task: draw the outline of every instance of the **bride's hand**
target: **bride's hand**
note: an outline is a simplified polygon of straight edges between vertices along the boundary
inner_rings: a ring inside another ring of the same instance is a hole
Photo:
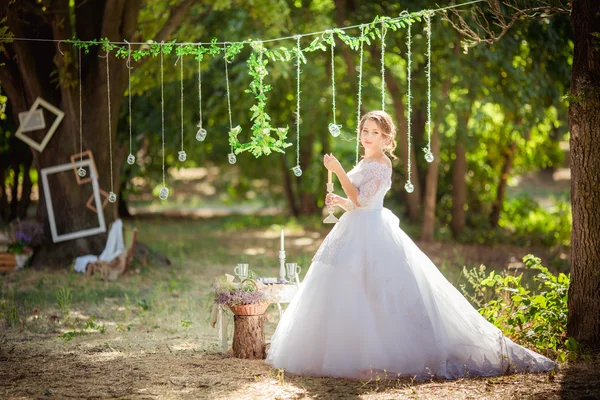
[[[337,175],[344,170],[340,163],[337,159],[333,154],[325,154],[324,157],[324,165],[326,169],[336,174]]]
[[[326,195],[326,197],[325,202],[326,206],[342,206],[346,203],[346,199],[338,195],[330,193]]]

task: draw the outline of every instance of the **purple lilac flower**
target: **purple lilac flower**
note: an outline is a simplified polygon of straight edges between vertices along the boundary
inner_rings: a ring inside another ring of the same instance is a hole
[[[31,236],[21,231],[18,231],[16,235],[17,240],[22,242],[29,243],[31,242]]]

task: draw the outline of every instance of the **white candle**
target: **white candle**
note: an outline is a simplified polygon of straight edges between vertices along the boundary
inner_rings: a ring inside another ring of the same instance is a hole
[[[280,240],[281,242],[281,251],[284,251],[284,230],[281,230]]]
[[[328,170],[328,183],[332,183],[332,171]]]

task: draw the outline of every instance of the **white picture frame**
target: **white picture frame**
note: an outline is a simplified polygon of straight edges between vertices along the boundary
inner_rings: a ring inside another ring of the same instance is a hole
[[[55,132],[58,126],[64,117],[64,112],[54,106],[40,97],[38,97],[34,102],[23,122],[16,131],[15,136],[36,150],[41,153],[45,148]],[[30,120],[34,114],[33,112],[41,106],[45,108],[57,117],[40,143],[37,142],[31,138],[23,134],[24,132],[23,128],[27,127]]]
[[[44,129],[46,126],[44,118],[43,110],[39,108],[31,111],[21,112],[18,115],[19,120],[22,132],[26,132]],[[33,115],[29,116],[30,112]],[[28,120],[27,124],[24,123]]]
[[[52,237],[54,243],[90,236],[97,234],[106,232],[106,226],[103,213],[102,200],[100,194],[100,190],[97,178],[95,178],[91,181],[98,219],[99,226],[79,231],[59,235],[57,231],[50,187],[48,181],[48,175],[61,172],[72,170],[74,164],[69,163],[41,169],[41,174],[44,193]],[[91,167],[91,162],[89,159],[76,162],[77,167]]]

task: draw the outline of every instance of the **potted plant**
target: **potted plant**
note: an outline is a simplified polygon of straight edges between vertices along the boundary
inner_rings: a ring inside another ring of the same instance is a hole
[[[11,224],[8,234],[8,239],[7,252],[15,257],[16,265],[16,269],[20,269],[24,267],[33,254],[33,246],[38,246],[43,234],[43,227],[36,221],[30,220],[22,221],[18,220]]]
[[[234,277],[228,274],[216,280],[214,286],[214,303],[228,306],[235,315],[260,315],[264,313],[271,302],[271,295],[265,285],[252,279],[247,279],[239,283],[233,282]],[[249,273],[250,278],[255,275]]]

